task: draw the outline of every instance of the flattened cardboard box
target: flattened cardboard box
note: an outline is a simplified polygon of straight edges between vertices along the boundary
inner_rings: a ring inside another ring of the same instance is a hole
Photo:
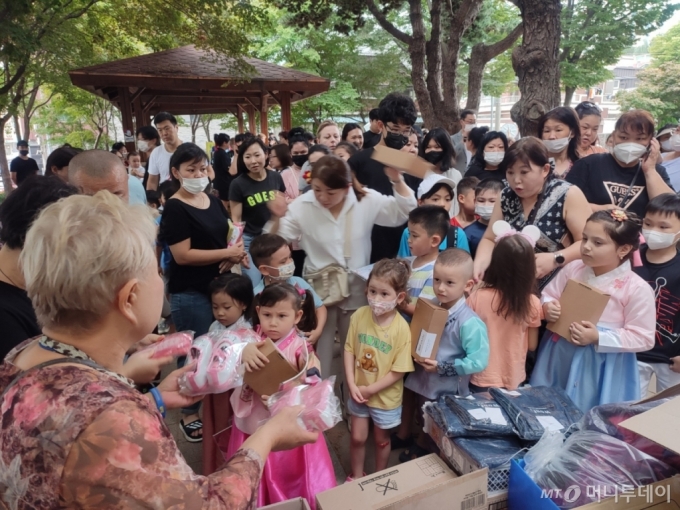
[[[460,477],[456,476],[435,453],[347,483],[317,495],[317,510],[416,510],[445,509],[487,510],[487,473],[486,469]]]
[[[244,375],[244,382],[250,386],[258,395],[263,395],[270,396],[279,391],[279,385],[297,376],[298,372],[287,360],[271,340],[267,338],[259,348],[261,352],[267,356],[269,363],[265,364],[265,367],[253,372],[246,371]]]
[[[415,155],[387,147],[383,145],[376,145],[371,158],[387,166],[400,170],[408,174],[416,177],[422,179],[428,174],[433,172],[433,165],[421,158]]]
[[[609,301],[610,296],[601,292],[596,289],[576,280],[570,279],[567,284],[559,300],[561,307],[561,314],[559,318],[556,322],[547,324],[547,329],[567,339],[571,339],[571,335],[569,329],[570,324],[574,322],[588,321],[596,325]]]
[[[418,361],[425,359],[434,359],[437,353],[442,334],[448,318],[448,311],[429,300],[419,298],[416,304],[416,308],[410,325],[411,333],[411,347],[412,357]]]
[[[266,506],[267,507],[260,507],[260,510],[310,510],[310,507],[307,501],[303,498],[296,498],[290,500]]]

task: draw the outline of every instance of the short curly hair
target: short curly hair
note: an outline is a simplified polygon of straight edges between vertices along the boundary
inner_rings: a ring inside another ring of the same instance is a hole
[[[409,96],[399,93],[394,92],[389,94],[379,103],[378,112],[379,120],[385,123],[389,122],[397,124],[398,123],[410,126],[414,125],[417,119],[417,113],[414,101]]]

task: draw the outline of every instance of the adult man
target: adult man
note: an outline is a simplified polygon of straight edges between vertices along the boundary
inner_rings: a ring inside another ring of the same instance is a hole
[[[472,155],[467,152],[464,142],[464,136],[476,126],[476,111],[469,109],[463,109],[460,114],[460,121],[461,129],[451,137],[456,155],[456,159],[454,167],[464,174],[466,170]]]
[[[417,118],[417,114],[414,102],[410,97],[399,93],[390,93],[380,102],[378,110],[378,119],[382,128],[379,144],[398,150],[402,148],[407,144]],[[385,166],[372,158],[374,147],[360,151],[349,159],[348,163],[360,183],[385,195],[393,195],[393,186],[384,171]],[[384,258],[392,258],[396,257],[403,230],[403,226],[395,228],[389,227],[374,226],[372,234],[372,242],[371,263]]]
[[[363,143],[362,148],[367,149],[371,148],[378,144],[382,138],[383,125],[378,116],[379,109],[374,107],[369,113],[370,129],[363,134]]]
[[[29,152],[28,142],[24,140],[17,141],[17,148],[19,152],[19,156],[13,159],[10,164],[11,180],[18,186],[27,178],[38,173],[40,171],[36,161],[28,156]]]
[[[167,112],[161,112],[154,117],[154,123],[163,143],[155,150],[151,154],[149,160],[147,189],[152,190],[157,190],[159,184],[170,178],[170,159],[177,148],[182,142],[178,136],[178,126],[176,118],[171,114]]]
[[[216,148],[213,157],[213,166],[215,174],[215,178],[213,185],[218,192],[220,198],[227,208],[229,199],[228,200],[229,187],[234,177],[228,172],[232,162],[232,153],[230,149],[230,136],[224,133],[219,133],[215,138]]]

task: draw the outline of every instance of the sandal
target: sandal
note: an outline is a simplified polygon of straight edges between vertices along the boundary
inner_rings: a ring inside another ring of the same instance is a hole
[[[392,433],[391,438],[391,448],[394,450],[411,447],[414,443],[414,439],[412,435],[405,439],[400,438],[396,433]]]
[[[408,462],[424,456],[429,454],[429,452],[423,448],[417,445],[415,445],[402,452],[399,456],[399,461],[402,463]]]
[[[202,433],[202,429],[203,425],[201,420],[198,419],[188,424],[184,424],[184,419],[180,419],[180,429],[186,440],[191,443],[197,443],[202,442],[203,437]],[[200,435],[191,436],[191,434],[196,431],[200,431]]]

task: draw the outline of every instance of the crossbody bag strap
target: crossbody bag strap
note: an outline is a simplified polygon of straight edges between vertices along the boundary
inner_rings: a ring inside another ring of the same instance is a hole
[[[638,176],[641,170],[641,163],[638,164],[636,171],[630,184],[627,189],[626,193],[617,206],[622,209],[626,210],[629,205],[630,205],[629,200],[631,198],[631,193],[632,191]]]
[[[343,255],[345,259],[345,265],[347,266],[352,254],[351,251],[352,242],[351,240],[352,224],[353,210],[353,206],[350,206],[345,219],[344,239],[343,246]]]

